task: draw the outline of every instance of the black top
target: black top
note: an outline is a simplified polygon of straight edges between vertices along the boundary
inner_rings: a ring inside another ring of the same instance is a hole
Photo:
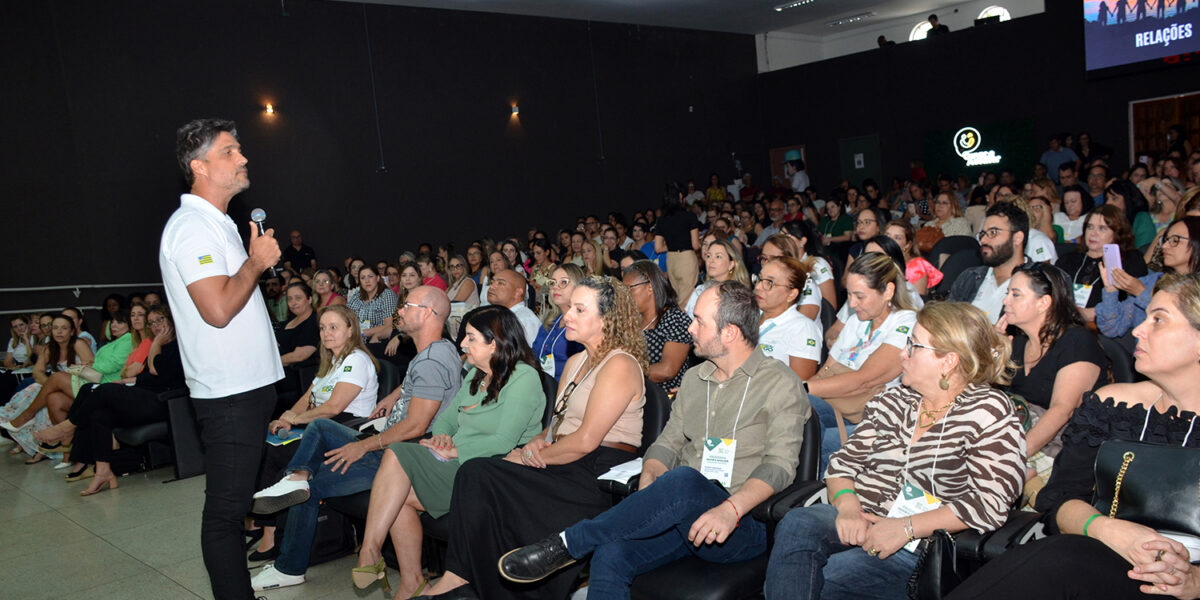
[[[294,270],[300,271],[310,268],[312,264],[317,258],[314,251],[310,246],[302,244],[301,248],[298,250],[289,244],[282,252],[281,257],[281,262],[289,262]]]
[[[289,353],[302,346],[312,346],[319,350],[320,344],[318,320],[315,311],[311,315],[291,329],[281,328],[276,332],[277,341],[281,355]],[[314,352],[309,358],[293,365],[299,367],[315,366],[319,360],[319,352]]]
[[[655,364],[661,360],[666,342],[676,342],[686,344],[692,344],[692,339],[688,329],[692,320],[688,315],[676,306],[672,305],[667,307],[662,316],[655,324],[654,328],[643,331],[646,340],[648,359],[649,364]],[[670,391],[680,386],[683,375],[688,367],[686,359],[678,371],[672,378],[657,384],[665,391]]]
[[[1075,499],[1092,503],[1095,483],[1094,466],[1101,442],[1111,440],[1138,441],[1147,417],[1146,408],[1140,405],[1131,407],[1123,403],[1118,404],[1112,397],[1102,401],[1095,393],[1090,392],[1084,395],[1081,406],[1076,410],[1063,435],[1063,448],[1057,456],[1048,482],[1035,499],[1035,509],[1044,513],[1048,528],[1057,534],[1056,512],[1064,502]],[[1189,412],[1179,413],[1174,405],[1164,413],[1151,411],[1143,443],[1180,446],[1187,438],[1187,447],[1200,447],[1200,432],[1187,436],[1194,414]]]
[[[927,33],[927,37],[935,37],[933,36],[948,34],[949,30],[948,26],[941,24],[930,29]]]
[[[656,235],[661,235],[665,240],[669,251],[689,251],[693,250],[690,231],[694,230],[699,231],[701,225],[695,215],[690,212],[681,210],[664,216],[658,219],[655,229]]]
[[[162,346],[159,353],[152,362],[153,368],[158,374],[151,373],[150,368],[145,368],[136,377],[136,386],[157,393],[184,388],[186,384],[179,347],[175,340]]]
[[[1071,327],[1052,343],[1038,363],[1026,375],[1023,364],[1024,353],[1028,338],[1022,335],[1015,335],[1012,342],[1012,358],[1018,368],[1007,390],[1009,394],[1022,396],[1030,403],[1047,409],[1050,405],[1055,379],[1058,372],[1069,365],[1079,362],[1087,362],[1095,364],[1100,367],[1100,374],[1091,389],[1096,390],[1106,382],[1106,370],[1108,360],[1093,332],[1083,327]]]
[[[1092,308],[1102,301],[1103,281],[1101,277],[1101,264],[1102,258],[1091,258],[1084,252],[1075,251],[1065,254],[1058,259],[1055,265],[1065,272],[1072,280],[1072,285],[1092,285],[1092,290],[1085,307]],[[1141,254],[1135,251],[1122,251],[1122,268],[1132,276],[1140,278],[1148,274],[1147,267]],[[1119,294],[1119,300],[1125,300],[1126,294],[1122,290]]]

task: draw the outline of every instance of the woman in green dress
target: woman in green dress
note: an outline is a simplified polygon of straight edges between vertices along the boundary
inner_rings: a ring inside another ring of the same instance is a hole
[[[388,588],[381,549],[390,531],[402,578],[395,598],[407,598],[424,585],[421,581],[421,548],[423,532],[418,513],[422,511],[439,518],[449,511],[453,482],[459,466],[471,458],[503,455],[540,434],[546,399],[534,357],[525,340],[522,326],[509,309],[491,304],[464,315],[465,332],[461,347],[471,368],[452,404],[446,407],[434,422],[431,439],[393,444],[385,452],[372,486],[364,539],[353,578],[357,587],[364,588],[380,578]]]

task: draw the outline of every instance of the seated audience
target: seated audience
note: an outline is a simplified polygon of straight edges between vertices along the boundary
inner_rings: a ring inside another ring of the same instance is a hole
[[[130,319],[131,351],[127,357],[119,378],[132,378],[142,371],[154,337],[147,325],[147,308],[144,304],[132,306],[130,310]]]
[[[501,554],[513,548],[532,543],[581,520],[595,516],[613,505],[611,495],[600,490],[595,479],[616,465],[633,459],[641,442],[644,398],[645,341],[639,332],[639,314],[628,289],[616,279],[590,277],[579,282],[565,318],[568,339],[581,343],[586,349],[568,360],[551,424],[524,446],[509,453],[505,458],[477,458],[462,464],[456,476],[448,515],[450,536],[444,576],[425,593],[431,597],[470,585],[450,598],[470,593],[490,599],[525,597],[530,594],[548,598],[564,598],[577,578],[579,568],[566,569],[536,586],[511,587],[499,575],[495,567]]]
[[[380,550],[390,531],[402,579],[395,596],[406,599],[425,586],[421,568],[422,528],[418,512],[424,512],[437,519],[449,511],[455,476],[461,465],[472,458],[502,455],[529,441],[540,432],[546,401],[532,354],[515,317],[504,307],[488,306],[468,314],[464,322],[465,334],[461,347],[471,368],[453,401],[434,423],[432,438],[418,442],[396,442],[385,450],[371,490],[371,502],[358,563],[353,573],[354,585],[363,590],[380,578],[387,590],[386,566]]]
[[[1088,194],[1082,186],[1075,185],[1064,189],[1062,195],[1062,211],[1054,214],[1053,224],[1061,229],[1063,241],[1077,243],[1084,234],[1084,230],[1087,217],[1090,213],[1090,201],[1084,201]]]
[[[428,254],[421,254],[415,262],[422,280],[420,285],[431,286],[446,291],[448,287],[445,281],[439,272],[435,262],[435,257]]]
[[[532,545],[508,552],[498,564],[503,578],[520,584],[537,581],[591,554],[587,595],[594,598],[626,598],[636,575],[688,555],[716,563],[750,560],[767,551],[767,529],[761,521],[742,517],[794,480],[805,422],[811,416],[800,379],[781,363],[767,358],[758,347],[756,307],[749,290],[740,282],[726,281],[709,288],[700,298],[691,330],[697,340],[697,353],[709,360],[690,370],[672,407],[671,418],[644,458],[639,491],[594,518],[580,520]],[[729,466],[719,474],[701,473],[711,429],[736,440]]]
[[[903,274],[892,258],[883,254],[868,253],[860,257],[850,270],[847,279],[848,304],[852,312],[831,348],[828,357],[816,376],[807,382],[810,401],[824,428],[822,447],[822,471],[829,455],[843,444],[846,437],[861,420],[866,402],[884,389],[898,384],[900,372],[899,355],[916,319]]]
[[[905,277],[911,288],[921,297],[929,296],[929,289],[936,286],[943,280],[943,273],[929,261],[920,256],[915,245],[915,231],[911,224],[902,220],[896,220],[888,223],[884,230],[884,234],[895,242],[899,247],[905,260]]]
[[[1127,180],[1117,179],[1107,185],[1105,192],[1105,203],[1116,207],[1124,212],[1133,229],[1134,237],[1134,245],[1139,248],[1143,248],[1153,242],[1156,230],[1149,213],[1149,206],[1145,197],[1137,185]]]
[[[887,222],[885,211],[872,207],[866,207],[855,216],[854,243],[849,250],[847,258],[847,269],[860,254],[864,253],[864,248],[868,240],[880,234]]]
[[[709,287],[722,281],[735,280],[748,287],[750,286],[750,276],[738,253],[730,241],[723,239],[717,239],[707,245],[704,251],[704,281],[694,289],[684,309],[689,317],[693,314],[696,301],[701,293]]]
[[[488,290],[496,275],[501,272],[507,270],[511,270],[511,265],[503,253],[497,250],[489,253],[488,258],[489,262],[486,274],[480,287],[480,306],[487,305],[491,303]],[[581,261],[578,265],[582,267]]]
[[[623,282],[629,289],[640,316],[639,328],[646,340],[646,352],[649,365],[645,375],[670,395],[678,388],[686,368],[692,340],[688,330],[692,318],[679,308],[675,293],[665,274],[649,261],[636,262],[624,271]]]
[[[79,495],[86,496],[119,486],[110,465],[114,456],[112,429],[162,422],[168,419],[167,403],[159,399],[160,393],[185,389],[186,385],[181,358],[170,313],[163,304],[150,307],[148,320],[154,337],[146,362],[146,368],[132,379],[132,385],[126,380],[98,385],[85,396],[82,391],[61,423],[35,433],[35,438],[43,444],[59,443],[64,447],[70,447],[70,461],[85,468],[74,479],[95,478]]]
[[[563,367],[569,357],[583,348],[565,338],[564,316],[569,308],[570,299],[578,282],[584,278],[582,269],[572,263],[566,263],[555,268],[552,274],[552,281],[549,285],[549,308],[542,319],[542,324],[532,345],[533,350],[541,370],[553,376],[556,380],[560,379]]]
[[[521,324],[526,337],[527,346],[532,344],[542,323],[526,304],[526,295],[527,287],[525,277],[519,272],[510,269],[493,271],[492,281],[487,291],[489,304],[503,306],[510,309]]]
[[[67,307],[60,311],[74,322],[76,331],[79,338],[87,341],[93,354],[98,350],[98,344],[95,338],[87,329],[87,324],[82,311],[74,307]]]
[[[482,285],[482,280],[486,278],[487,272],[487,265],[484,260],[485,254],[483,246],[480,242],[473,242],[467,250],[466,255],[466,259],[468,270],[468,275],[477,285]]]
[[[347,301],[345,297],[337,293],[336,285],[339,280],[336,274],[329,269],[323,269],[316,272],[313,279],[313,285],[314,293],[313,298],[314,308],[322,308],[326,306],[347,304]]]
[[[903,383],[868,404],[863,420],[843,448],[832,455],[825,480],[829,502],[790,511],[777,528],[763,593],[768,600],[791,598],[905,598],[906,585],[918,563],[917,542],[939,529],[954,533],[967,529],[985,532],[996,530],[1007,520],[1009,508],[1021,490],[1024,449],[1020,425],[1005,394],[991,386],[1007,381],[1008,345],[980,310],[962,303],[935,303],[925,307],[917,317],[901,357]],[[932,495],[939,503],[926,501]]]
[[[376,404],[372,417],[387,417],[380,433],[358,440],[359,431],[327,419],[316,419],[308,425],[282,480],[256,495],[253,512],[267,515],[291,506],[279,553],[274,563],[256,574],[252,581],[255,591],[302,583],[308,566],[321,502],[324,498],[351,495],[370,489],[386,445],[420,437],[427,433],[434,419],[457,393],[461,384],[461,362],[453,343],[441,337],[450,302],[443,291],[429,286],[421,286],[412,291],[400,326],[414,339],[419,352],[409,364],[403,385]]]
[[[34,431],[52,426],[47,412],[43,410],[33,411],[31,419],[20,416],[38,399],[43,397],[40,391],[54,379],[55,390],[63,385],[64,381],[57,376],[71,366],[92,364],[94,359],[87,342],[78,338],[73,321],[61,313],[56,315],[42,315],[49,323],[39,329],[49,335],[49,339],[37,351],[37,358],[32,370],[32,376],[35,382],[21,389],[0,408],[0,425],[17,444],[9,454],[26,453],[31,457],[25,464],[33,464],[47,457],[36,449],[38,445],[33,436]],[[127,312],[117,309],[109,318],[115,323],[117,332],[124,335],[128,326]],[[67,373],[65,385],[69,387],[72,383],[71,376]],[[12,422],[19,418],[24,419],[19,423]]]
[[[1026,495],[1035,493],[1048,476],[1054,458],[1061,448],[1061,433],[1084,394],[1106,383],[1109,362],[1094,333],[1085,327],[1074,302],[1069,276],[1056,267],[1034,263],[1021,266],[1015,271],[1004,302],[1005,312],[997,325],[998,331],[1016,329],[1012,338],[1012,359],[1017,368],[1006,391],[1027,415],[1025,440],[1030,470],[1027,474]]]
[[[1085,396],[1063,435],[1064,446],[1055,462],[1055,469],[1035,503],[1052,535],[1013,548],[985,564],[952,592],[950,599],[1049,598],[1143,598],[1163,596],[1192,599],[1200,595],[1200,569],[1190,562],[1196,558],[1179,541],[1137,522],[1108,516],[1109,507],[1095,508],[1097,454],[1105,441],[1137,442],[1158,446],[1200,447],[1200,436],[1193,431],[1200,404],[1200,361],[1200,276],[1167,274],[1155,283],[1156,289],[1146,311],[1148,318],[1132,331],[1137,341],[1135,369],[1150,380],[1137,383],[1111,384]],[[1154,493],[1194,494],[1194,490],[1155,489]]]
[[[1142,277],[1148,273],[1141,255],[1133,245],[1133,235],[1129,224],[1120,210],[1110,205],[1100,205],[1088,213],[1084,232],[1080,239],[1082,243],[1077,251],[1065,254],[1055,264],[1070,276],[1075,303],[1085,323],[1096,323],[1095,306],[1101,301],[1103,286],[1101,270],[1105,244],[1116,244],[1120,248],[1123,269],[1135,277]]]
[[[284,367],[306,367],[315,366],[320,358],[317,349],[320,339],[318,320],[313,305],[313,299],[309,287],[301,283],[293,283],[288,285],[286,293],[288,309],[295,316],[276,332],[276,339],[279,347],[281,361]]]
[[[924,227],[933,227],[941,230],[944,237],[972,235],[970,225],[963,216],[961,205],[953,192],[940,192],[934,197],[932,209],[934,218],[924,223]]]
[[[462,317],[471,310],[479,306],[480,302],[477,285],[466,273],[466,260],[460,255],[453,255],[448,262],[448,269],[450,281],[447,293],[451,301],[451,314],[448,323],[448,330],[451,337],[456,337]]]
[[[587,275],[605,275],[607,255],[601,243],[589,239],[584,241],[581,246],[581,251],[580,255],[583,263],[582,267]]]
[[[116,336],[111,335],[110,322],[113,314],[122,309],[128,310],[130,304],[127,298],[118,294],[111,294],[105,298],[103,305],[103,318],[101,326],[101,339],[97,341],[105,343],[112,341]],[[43,333],[48,335],[48,331]]]
[[[822,348],[822,337],[820,325],[798,311],[798,302],[808,276],[808,266],[793,257],[782,256],[771,259],[763,264],[758,280],[753,289],[757,306],[761,312],[758,330],[759,345],[764,355],[779,360],[790,367],[802,380],[807,380],[815,373],[821,358]]]
[[[1109,337],[1119,338],[1129,332],[1132,327],[1144,320],[1155,282],[1166,273],[1186,274],[1200,272],[1200,217],[1188,216],[1177,220],[1168,227],[1163,243],[1163,271],[1150,270],[1144,277],[1134,277],[1122,269],[1102,266],[1101,273],[1104,286],[1100,303],[1095,306],[1097,327],[1101,333]],[[1125,298],[1121,298],[1119,293],[1125,293]]]

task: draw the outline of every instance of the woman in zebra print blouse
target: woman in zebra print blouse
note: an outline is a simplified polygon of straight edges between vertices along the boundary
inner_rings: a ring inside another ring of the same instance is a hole
[[[902,385],[886,391],[867,404],[863,419],[841,450],[833,454],[825,477],[831,503],[790,511],[777,530],[765,587],[766,599],[863,597],[906,598],[906,583],[916,565],[915,542],[938,529],[991,531],[1004,524],[1010,506],[1019,495],[1024,477],[1024,438],[1012,404],[1006,395],[990,386],[1006,382],[1010,353],[1008,341],[993,329],[983,312],[967,303],[931,303],[921,311],[902,357]]]

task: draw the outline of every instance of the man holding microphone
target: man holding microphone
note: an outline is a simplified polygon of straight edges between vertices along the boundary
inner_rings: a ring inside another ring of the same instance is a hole
[[[268,419],[275,403],[274,382],[284,377],[269,315],[257,283],[261,274],[279,260],[281,252],[270,228],[260,235],[256,225],[250,224],[249,255],[243,247],[234,222],[226,213],[231,199],[250,185],[234,122],[220,119],[199,119],[182,126],[177,133],[177,160],[190,189],[164,228],[160,246],[160,268],[174,318],[186,378],[204,443],[207,476],[201,535],[202,553],[216,600],[253,598],[244,552],[243,520],[250,507]]]

